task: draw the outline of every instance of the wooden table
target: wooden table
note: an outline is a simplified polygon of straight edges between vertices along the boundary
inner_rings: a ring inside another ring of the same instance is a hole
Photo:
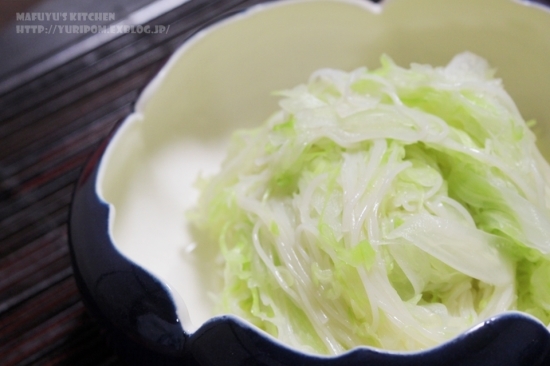
[[[192,0],[150,21],[150,25],[170,26],[167,33],[150,35],[140,34],[124,34],[90,47],[89,42],[72,45],[72,52],[60,53],[0,81],[0,365],[123,365],[112,351],[95,322],[87,313],[82,303],[73,278],[68,246],[67,227],[68,212],[74,184],[86,159],[117,122],[128,114],[140,91],[163,64],[171,53],[202,25],[213,20],[222,14],[260,1],[239,0],[221,1]]]

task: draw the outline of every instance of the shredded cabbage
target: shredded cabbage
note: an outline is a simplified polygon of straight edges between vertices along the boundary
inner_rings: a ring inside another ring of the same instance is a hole
[[[200,201],[190,216],[194,224],[218,242],[223,262],[224,289],[220,297],[220,312],[236,314],[299,350],[321,354],[338,354],[361,344],[389,350],[420,350],[439,344],[495,314],[515,309],[534,315],[547,325],[550,321],[550,167],[536,148],[535,138],[513,102],[484,59],[470,53],[458,54],[445,68],[414,64],[407,70],[383,55],[380,68],[372,71],[362,68],[349,73],[325,68],[314,73],[306,84],[279,93],[281,110],[260,127],[235,133],[220,173],[202,181]]]

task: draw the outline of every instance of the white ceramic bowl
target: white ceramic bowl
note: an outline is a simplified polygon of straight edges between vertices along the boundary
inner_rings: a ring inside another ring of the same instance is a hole
[[[99,199],[108,205],[108,234],[117,251],[160,281],[174,302],[178,318],[185,334],[193,334],[214,315],[213,304],[207,293],[219,291],[219,284],[211,275],[212,250],[204,247],[195,247],[184,214],[194,203],[198,195],[192,184],[200,173],[214,173],[222,160],[229,135],[237,128],[256,126],[277,109],[277,100],[270,92],[303,83],[315,69],[327,67],[350,70],[363,66],[377,68],[381,54],[389,54],[399,65],[408,66],[411,62],[444,65],[457,53],[471,51],[485,58],[494,66],[525,118],[538,120],[536,131],[544,155],[550,156],[550,54],[550,12],[541,5],[505,0],[388,0],[379,5],[363,0],[304,0],[266,3],[227,18],[197,33],[180,48],[147,87],[137,101],[134,112],[122,123],[110,141],[99,162],[94,188]]]

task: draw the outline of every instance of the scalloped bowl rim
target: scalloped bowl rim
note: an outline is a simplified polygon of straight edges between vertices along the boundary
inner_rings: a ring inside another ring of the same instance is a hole
[[[132,253],[126,249],[121,249],[117,244],[117,235],[112,232],[116,222],[117,207],[105,193],[106,180],[114,178],[106,178],[112,172],[115,166],[120,167],[121,162],[129,157],[115,158],[120,151],[130,146],[138,146],[142,141],[134,142],[130,144],[126,141],[136,137],[136,132],[144,122],[154,97],[165,84],[182,59],[214,33],[245,20],[272,10],[303,4],[329,3],[361,8],[370,14],[364,17],[384,15],[386,6],[396,4],[403,4],[404,0],[396,0],[386,1],[380,5],[361,0],[288,0],[275,3],[264,3],[250,7],[245,11],[229,17],[206,28],[197,33],[184,43],[171,57],[167,63],[146,87],[140,95],[135,105],[134,111],[121,124],[110,141],[100,161],[96,190],[99,198],[109,206],[109,233],[117,250],[122,255],[141,266],[155,277],[160,279],[171,295],[177,308],[177,313],[185,331],[190,334],[209,322],[216,321],[221,316],[209,317],[210,320],[200,321],[198,326],[191,319],[186,302],[175,288],[173,280],[159,275],[145,263],[135,259]],[[374,349],[378,352],[389,354],[415,354],[435,350],[478,328],[485,323],[482,323],[444,343],[425,350],[411,352],[391,351],[379,349]],[[513,311],[508,313],[514,316],[521,316],[542,324],[539,320],[529,315],[519,312]],[[270,339],[286,348],[293,349],[270,335],[250,325]],[[491,0],[489,7],[513,2],[507,0]],[[547,8],[541,5],[529,4],[533,8],[547,12]],[[249,325],[247,321],[232,315],[222,315],[221,317],[232,317]],[[343,354],[362,348],[373,349],[367,346],[359,346]],[[541,133],[546,137],[550,133],[545,130]],[[314,354],[310,355],[317,357],[333,357]],[[420,4],[430,0],[416,0]],[[528,5],[523,2],[514,2],[523,6]],[[214,159],[221,158],[218,152]],[[452,7],[449,1],[443,3]],[[112,160],[120,160],[113,165]],[[548,12],[548,19],[550,19],[550,12]]]

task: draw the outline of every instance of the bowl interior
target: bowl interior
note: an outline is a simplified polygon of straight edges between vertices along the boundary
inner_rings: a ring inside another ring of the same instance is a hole
[[[494,67],[525,118],[537,120],[536,132],[543,155],[550,158],[550,108],[547,100],[550,93],[550,38],[548,32],[550,13],[540,7],[506,0],[388,0],[379,6],[364,0],[314,0],[310,1],[285,1],[258,6],[230,18],[197,34],[180,48],[140,97],[134,113],[128,117],[115,135],[102,159],[97,186],[98,195],[110,205],[109,227],[111,236],[119,251],[161,279],[173,291],[184,328],[191,332],[215,314],[210,293],[215,292],[221,282],[211,271],[215,250],[207,245],[196,247],[184,214],[193,205],[199,193],[192,186],[199,173],[206,175],[214,173],[222,160],[227,140],[234,129],[258,125],[277,109],[277,100],[271,92],[303,83],[314,70],[325,67],[349,70],[363,66],[378,67],[380,56],[385,53],[402,66],[408,66],[411,62],[444,65],[456,54],[468,50],[486,58]]]

